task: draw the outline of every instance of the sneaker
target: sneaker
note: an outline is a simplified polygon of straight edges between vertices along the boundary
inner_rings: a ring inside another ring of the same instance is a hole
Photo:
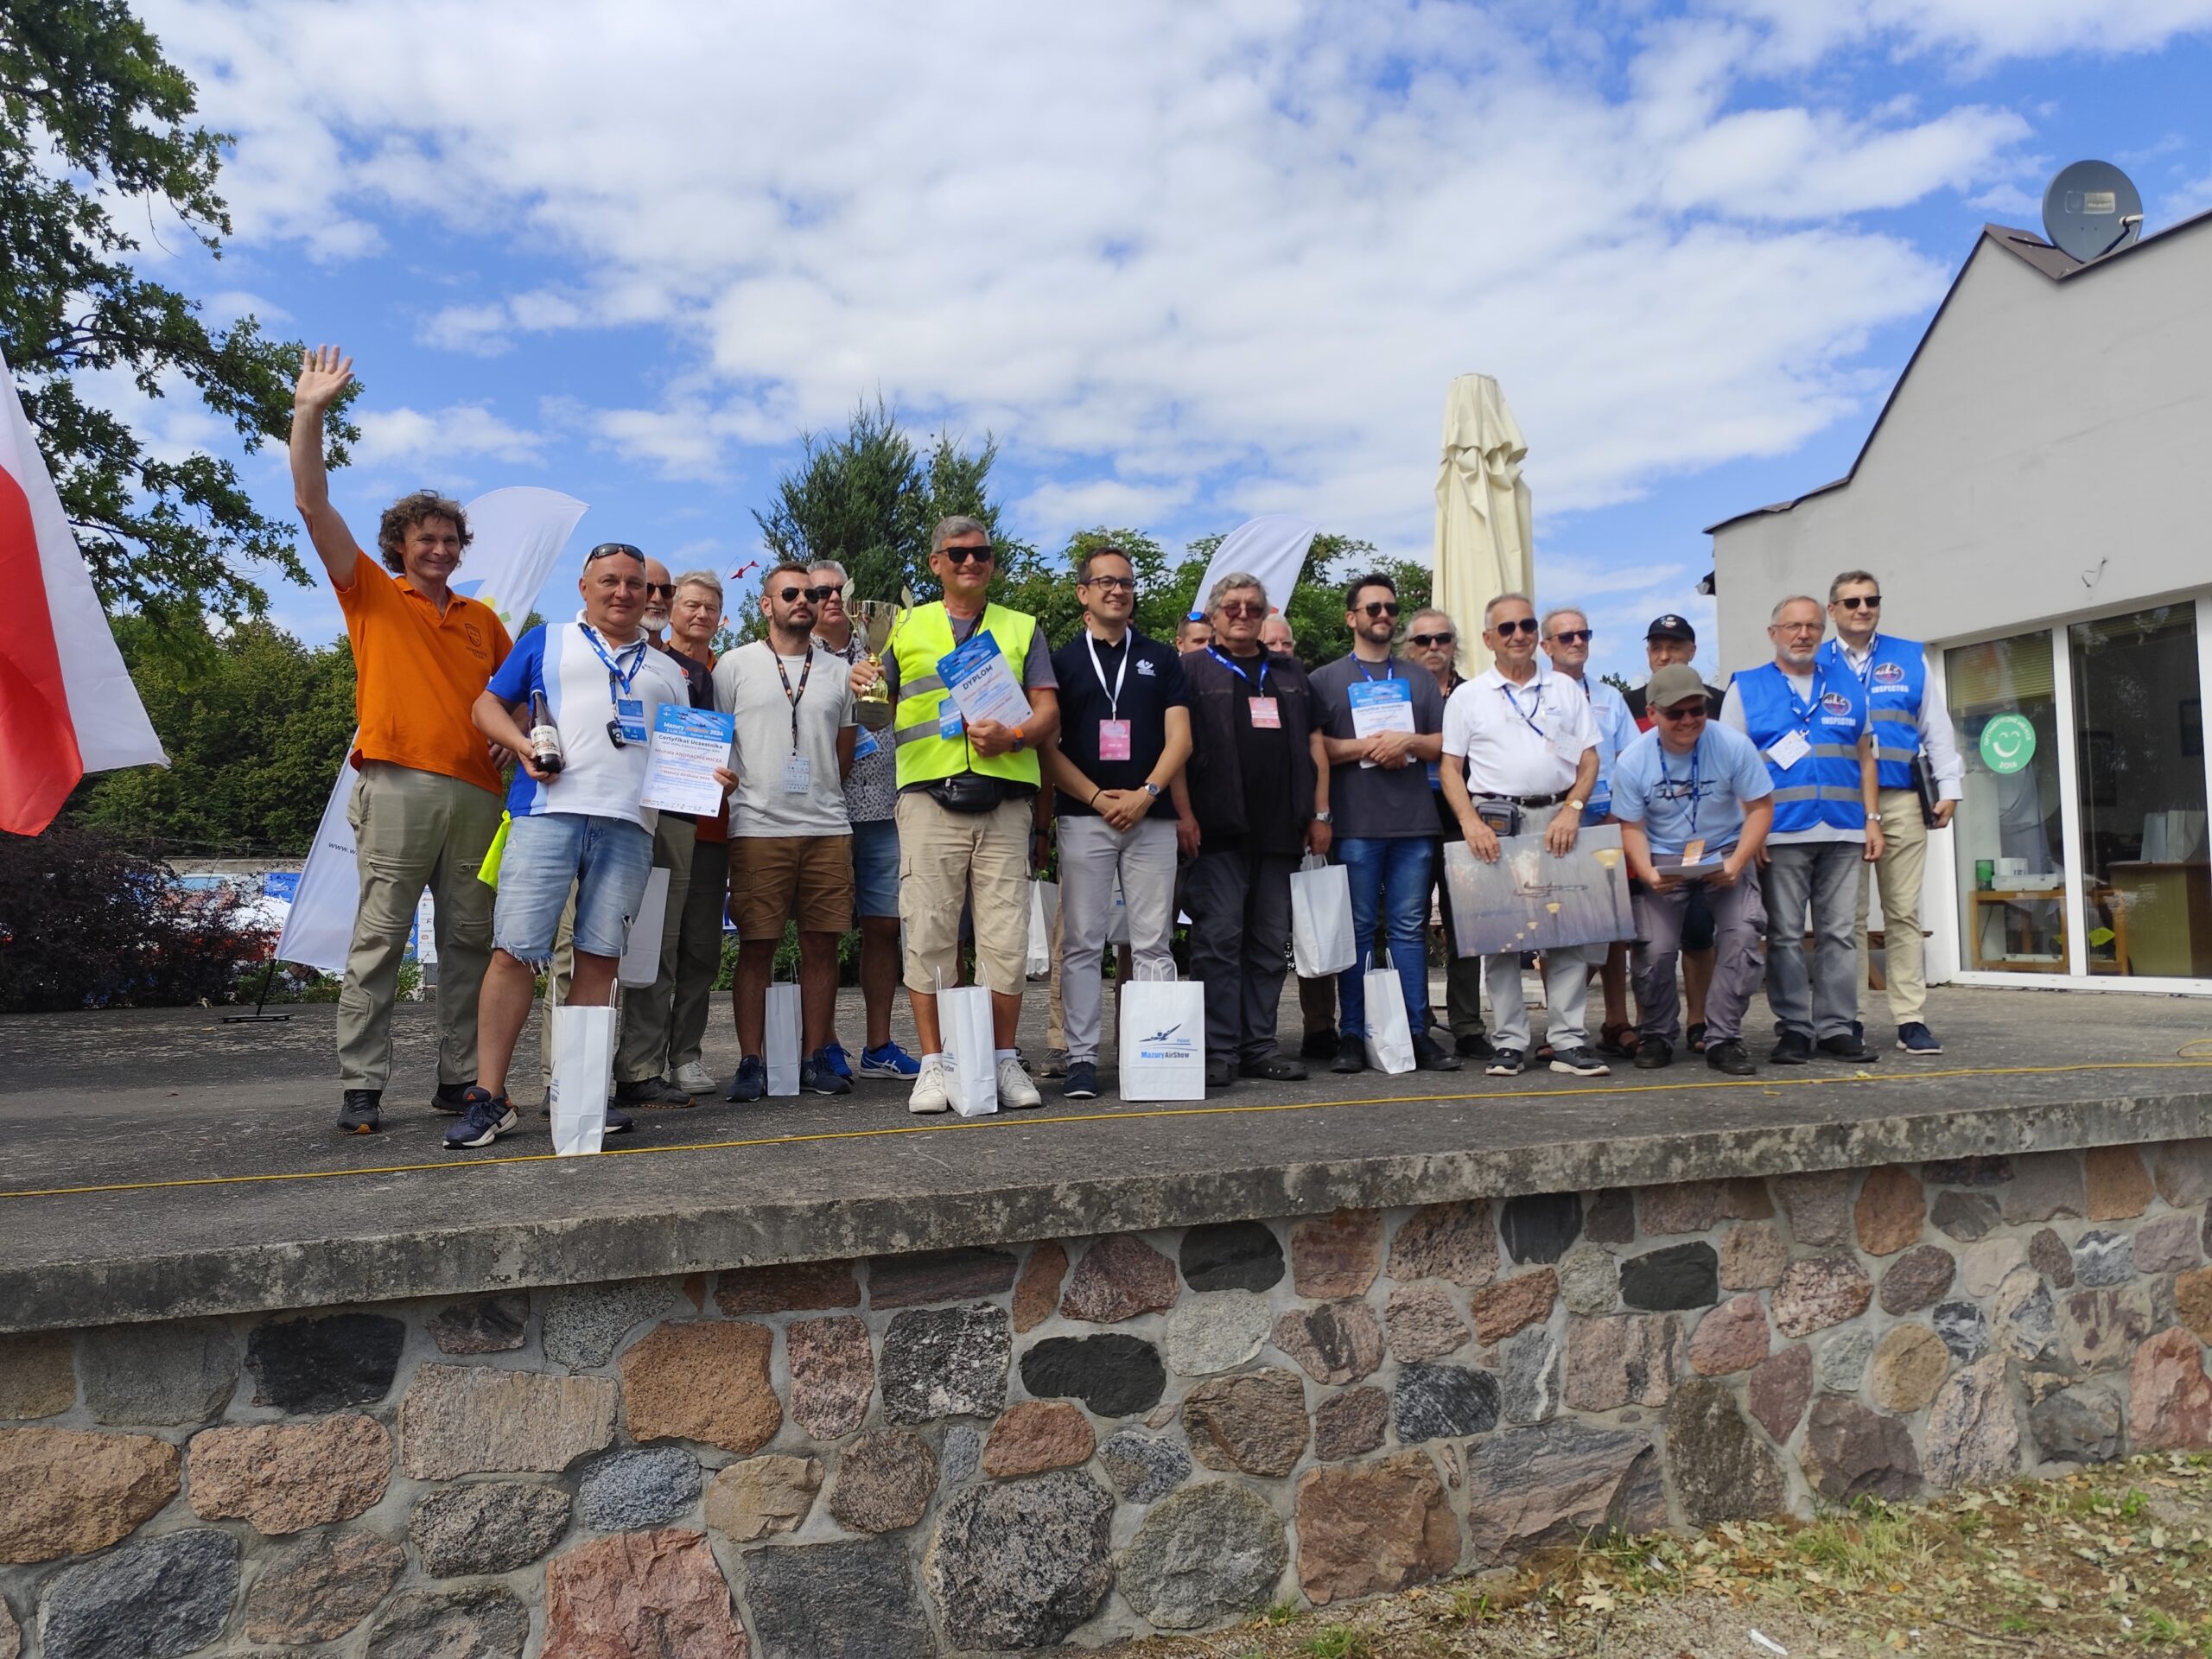
[[[1586,1045],[1554,1049],[1548,1068],[1554,1072],[1588,1077],[1610,1076],[1610,1067],[1601,1057]]]
[[[1300,1057],[1305,1060],[1325,1062],[1334,1060],[1339,1047],[1339,1035],[1332,1027],[1307,1030],[1303,1036]]]
[[[1664,1039],[1654,1038],[1644,1039],[1639,1043],[1634,1052],[1633,1065],[1637,1069],[1653,1070],[1662,1069],[1671,1065],[1674,1057],[1672,1046]]]
[[[691,1096],[708,1096],[715,1093],[719,1085],[713,1073],[701,1062],[694,1060],[678,1068],[674,1076],[674,1086]]]
[[[1345,1033],[1339,1039],[1329,1068],[1333,1072],[1342,1074],[1357,1073],[1367,1069],[1363,1039],[1357,1034]]]
[[[1002,1109],[1020,1109],[1037,1107],[1042,1103],[1042,1096],[1019,1058],[1009,1057],[997,1062],[996,1084],[998,1102]]]
[[[1243,1077],[1271,1081],[1304,1081],[1309,1077],[1308,1069],[1301,1061],[1278,1053],[1259,1060],[1243,1062],[1238,1068],[1238,1074]]]
[[[340,1133],[353,1135],[373,1134],[380,1129],[380,1090],[344,1090],[341,1098],[341,1111],[336,1122]]]
[[[1860,1027],[1854,1026],[1853,1034],[1821,1039],[1815,1046],[1821,1057],[1852,1064],[1865,1065],[1878,1062],[1879,1055],[1866,1044],[1859,1033]]]
[[[760,1056],[744,1056],[722,1097],[728,1102],[747,1103],[760,1100],[766,1093],[765,1063]]]
[[[1095,1063],[1084,1061],[1071,1061],[1062,1093],[1066,1099],[1086,1100],[1096,1098],[1099,1093]]]
[[[468,1102],[461,1120],[446,1132],[443,1143],[448,1149],[467,1149],[486,1146],[517,1125],[517,1116],[505,1095],[495,1096],[479,1086],[468,1089]]]
[[[919,1062],[893,1041],[864,1050],[861,1054],[860,1073],[862,1077],[912,1081],[921,1070]]]
[[[847,1052],[839,1042],[834,1039],[819,1052],[823,1060],[835,1075],[849,1083],[852,1081],[854,1075]]]
[[[621,1107],[690,1106],[692,1103],[690,1095],[671,1085],[658,1075],[649,1077],[616,1083],[613,1096],[613,1103]]]
[[[1784,1031],[1780,1036],[1770,1052],[1770,1063],[1780,1065],[1801,1065],[1808,1063],[1812,1055],[1812,1044],[1802,1033]]]
[[[827,1047],[811,1055],[802,1058],[799,1074],[800,1091],[828,1096],[843,1095],[850,1092],[853,1085],[849,1076],[841,1076],[832,1065]]]
[[[1488,1059],[1494,1051],[1485,1034],[1479,1033],[1471,1033],[1458,1037],[1455,1043],[1456,1052],[1462,1058]]]
[[[1491,1077],[1507,1077],[1521,1075],[1525,1061],[1522,1051],[1507,1046],[1494,1049],[1485,1067],[1485,1074]]]
[[[1206,1086],[1210,1089],[1226,1089],[1233,1086],[1237,1079],[1237,1068],[1233,1061],[1217,1058],[1211,1058],[1206,1062],[1205,1077]]]
[[[434,1110],[451,1114],[461,1114],[467,1110],[467,1093],[472,1084],[439,1084],[429,1103]]]
[[[610,1104],[606,1113],[603,1126],[603,1135],[609,1135],[631,1132],[635,1128],[634,1120],[630,1116]]]
[[[1709,1069],[1732,1075],[1751,1076],[1757,1071],[1745,1046],[1739,1039],[1723,1039],[1709,1043],[1706,1050],[1706,1057]]]
[[[1897,1048],[1910,1054],[1930,1056],[1941,1055],[1943,1052],[1941,1044],[1924,1023],[1913,1021],[1897,1027]]]
[[[1070,1065],[1068,1052],[1065,1047],[1051,1047],[1046,1050],[1043,1059],[1037,1068],[1036,1075],[1046,1078],[1060,1078],[1068,1076]]]
[[[1461,1069],[1463,1063],[1458,1056],[1445,1050],[1424,1030],[1414,1035],[1412,1044],[1416,1069],[1424,1071],[1454,1071]]]
[[[941,1060],[924,1061],[918,1065],[909,1101],[908,1111],[917,1115],[944,1113],[950,1109],[944,1067]]]

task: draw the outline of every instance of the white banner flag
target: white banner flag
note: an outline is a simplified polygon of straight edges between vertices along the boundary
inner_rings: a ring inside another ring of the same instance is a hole
[[[1274,514],[1249,519],[1225,536],[1215,552],[1187,609],[1204,609],[1214,582],[1229,573],[1242,572],[1256,576],[1263,585],[1269,604],[1277,610],[1285,607],[1318,528],[1294,515]]]
[[[497,489],[466,505],[474,538],[452,591],[492,607],[511,635],[518,632],[587,505],[558,492],[533,486]],[[355,843],[346,811],[357,772],[351,761],[349,744],[308,857],[276,952],[278,958],[342,976],[349,951],[359,890]]]

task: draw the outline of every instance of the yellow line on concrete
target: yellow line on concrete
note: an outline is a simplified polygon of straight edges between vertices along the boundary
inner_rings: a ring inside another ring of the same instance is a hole
[[[1973,1077],[2040,1076],[2120,1071],[2212,1068],[2212,1058],[2086,1063],[2037,1066],[1957,1068],[1904,1073],[1708,1079],[1682,1082],[1478,1090],[1451,1094],[1237,1104],[1207,1104],[1051,1116],[997,1114],[975,1119],[942,1118],[931,1122],[749,1138],[605,1148],[604,1157],[763,1147],[933,1133],[1218,1116],[1321,1110],[1347,1107],[1634,1095],[1650,1092],[1831,1086],[1876,1082],[1921,1083]],[[565,1160],[548,1152],[476,1158],[460,1153],[451,1161],[226,1175],[0,1192],[2,1200],[466,1170]]]

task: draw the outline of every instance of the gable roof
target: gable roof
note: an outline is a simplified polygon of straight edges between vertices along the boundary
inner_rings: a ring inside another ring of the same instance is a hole
[[[2164,245],[2187,230],[2212,224],[2212,210],[2208,210],[2092,261],[2080,262],[2030,231],[1990,223],[1985,225],[1890,392],[1846,475],[1791,499],[1741,512],[1705,527],[1708,535],[1754,518],[1789,512],[1802,502],[1841,488],[1852,482],[1927,343],[1957,292],[1966,271],[1985,243],[2002,250],[2054,283],[2066,282],[2110,265],[2148,248]]]

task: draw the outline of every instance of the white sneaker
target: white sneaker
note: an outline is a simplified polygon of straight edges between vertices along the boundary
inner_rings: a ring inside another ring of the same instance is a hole
[[[672,1081],[676,1088],[693,1096],[715,1094],[720,1087],[717,1078],[701,1062],[694,1061],[679,1067],[675,1073]]]
[[[1007,1109],[1033,1108],[1040,1105],[1042,1097],[1038,1089],[1018,1059],[1010,1057],[998,1061],[996,1074],[997,1096],[1001,1108]]]
[[[910,1096],[909,1111],[916,1116],[947,1112],[950,1106],[944,1068],[941,1060],[924,1060]]]

